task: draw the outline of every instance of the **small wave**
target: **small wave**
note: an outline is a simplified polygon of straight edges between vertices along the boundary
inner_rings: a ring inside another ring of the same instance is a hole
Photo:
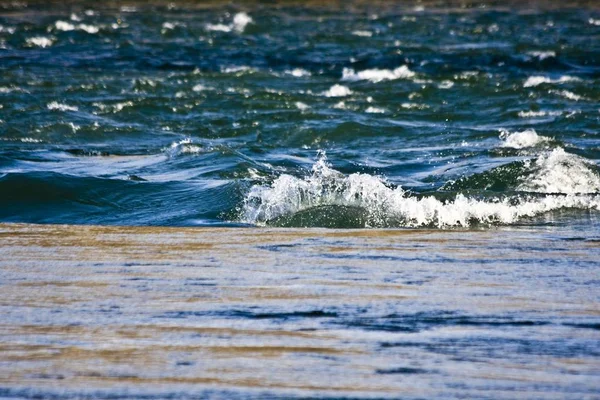
[[[193,143],[193,141],[189,138],[188,138],[172,143],[169,147],[165,149],[165,153],[170,157],[175,157],[182,154],[197,154],[202,153],[206,151],[203,147]]]
[[[296,102],[295,105],[299,110],[304,111],[310,108],[311,107],[306,104],[301,102]]]
[[[547,116],[558,116],[562,114],[562,112],[560,111],[536,111],[531,110],[527,111],[519,111],[517,115],[521,118],[535,118]]]
[[[533,57],[537,58],[541,61],[549,58],[553,58],[556,57],[556,53],[553,51],[529,51],[531,52],[527,52],[527,54]]]
[[[78,107],[74,106],[71,106],[54,101],[47,104],[47,108],[50,110],[69,111],[78,111]]]
[[[540,156],[537,160],[530,162],[531,173],[530,177],[517,187],[517,190],[541,193],[560,193],[565,194],[600,193],[600,175],[595,164],[583,158],[573,154],[567,153],[564,149],[559,147],[547,154]]]
[[[54,25],[56,30],[62,31],[66,31],[81,30],[91,34],[95,34],[99,32],[100,28],[94,25],[82,24],[75,25],[68,22],[59,20],[60,21],[56,21]]]
[[[552,91],[552,92],[570,100],[577,101],[582,100],[583,98],[583,96],[578,95],[572,92],[565,90],[561,90],[563,91]]]
[[[521,149],[529,147],[534,147],[544,143],[548,142],[552,139],[542,136],[538,135],[536,131],[532,129],[529,129],[524,131],[511,133],[507,131],[503,130],[500,134],[500,138],[504,140],[502,147],[505,147],[517,149]]]
[[[393,70],[385,69],[369,69],[357,72],[350,68],[343,68],[342,79],[344,81],[352,81],[367,80],[376,83],[387,80],[406,79],[414,77],[416,74],[407,67],[404,65]]]
[[[41,37],[35,37],[29,38],[26,40],[26,44],[31,47],[39,47],[44,48],[49,47],[53,45],[54,41],[52,38],[44,37],[39,36]]]
[[[225,67],[221,68],[221,72],[229,74],[230,73],[236,74],[243,73],[249,73],[256,72],[256,69],[253,68],[248,66],[233,66],[231,67]]]
[[[367,113],[371,113],[382,114],[386,112],[386,110],[382,108],[381,108],[370,106],[364,111]]]
[[[252,23],[253,19],[245,12],[240,12],[235,15],[231,24],[208,24],[204,26],[207,31],[228,32],[235,31],[239,33],[243,33],[248,24]]]
[[[556,192],[552,186],[541,187],[541,182],[534,180],[530,183],[547,193],[568,193],[564,195],[548,195],[540,197],[524,197],[481,199],[470,198],[459,192],[453,200],[444,201],[432,196],[419,198],[411,195],[400,187],[393,188],[379,177],[357,173],[346,176],[330,167],[323,155],[313,167],[312,174],[304,179],[285,174],[280,176],[269,186],[257,185],[252,187],[245,200],[241,212],[241,218],[244,222],[262,225],[271,224],[290,226],[339,226],[343,224],[336,220],[341,218],[363,227],[379,227],[402,226],[410,227],[433,226],[440,228],[461,226],[465,228],[476,223],[493,224],[511,224],[524,217],[531,217],[562,208],[600,209],[600,196],[587,194],[588,190],[581,191],[583,182],[568,188],[566,192]],[[581,161],[572,156],[553,152],[550,156],[537,160],[538,174],[546,173],[547,167],[569,160],[568,170],[582,168]],[[600,192],[600,181],[595,183],[595,187],[587,186],[594,193]],[[566,183],[561,181],[558,185]]]
[[[352,31],[352,34],[356,36],[363,37],[371,37],[373,36],[373,32],[366,30],[354,30],[356,31]]]
[[[308,71],[304,69],[300,68],[296,68],[292,70],[286,70],[285,73],[292,76],[300,78],[301,77],[307,77],[311,76],[311,73]]]
[[[542,84],[560,84],[568,82],[582,81],[579,78],[570,76],[562,76],[556,79],[551,78],[543,76],[531,76],[524,82],[523,87],[525,88],[530,87],[534,87],[538,86]]]
[[[353,92],[347,87],[342,85],[336,84],[322,94],[327,97],[343,97],[351,95]]]

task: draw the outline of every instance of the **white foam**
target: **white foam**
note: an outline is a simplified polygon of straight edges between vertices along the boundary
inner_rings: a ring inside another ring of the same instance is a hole
[[[208,24],[204,26],[207,31],[213,31],[228,32],[235,31],[239,33],[243,33],[248,24],[252,23],[253,19],[245,12],[236,13],[231,24]]]
[[[0,32],[6,32],[10,34],[13,34],[16,30],[16,28],[14,27],[8,27],[1,25],[0,26]]]
[[[588,23],[589,21],[589,24],[597,26],[600,26],[600,19],[597,19],[589,18]]]
[[[206,86],[201,84],[196,84],[192,89],[193,91],[198,92],[202,91],[207,90],[207,88]]]
[[[233,21],[233,28],[238,32],[243,32],[248,24],[252,23],[254,21],[253,20],[248,14],[244,12],[240,12],[235,15]]]
[[[291,75],[295,77],[307,77],[311,76],[311,73],[308,71],[300,68],[296,68],[292,70],[286,70],[285,73]]]
[[[411,103],[402,103],[401,106],[402,108],[407,109],[417,109],[421,110],[429,108],[429,106],[425,104]]]
[[[561,90],[563,91],[555,91],[552,93],[556,93],[563,97],[564,97],[570,100],[578,101],[583,99],[583,97],[572,92],[565,90]]]
[[[54,101],[47,104],[47,108],[50,110],[69,111],[78,111],[78,107],[74,106],[71,106]]]
[[[306,104],[301,102],[296,102],[295,105],[299,110],[304,111],[310,108],[311,107]]]
[[[373,32],[366,30],[356,30],[352,32],[353,35],[361,37],[371,37],[373,36]]]
[[[72,24],[68,22],[62,21],[61,22],[60,20],[55,22],[55,27],[57,30],[64,31],[71,31],[75,29],[75,25]]]
[[[415,227],[433,225],[440,228],[458,226],[469,226],[474,222],[510,224],[523,217],[530,217],[562,208],[600,209],[600,196],[575,194],[571,193],[564,196],[547,196],[531,199],[477,200],[458,194],[453,201],[441,201],[432,196],[421,198],[412,197],[400,187],[392,188],[379,178],[371,175],[357,173],[346,176],[334,170],[321,158],[313,167],[312,174],[304,179],[285,174],[280,176],[269,186],[257,185],[252,187],[245,200],[241,217],[244,222],[256,224],[264,224],[283,216],[290,216],[298,212],[321,206],[343,206],[360,208],[367,214],[367,225],[374,227],[396,225]]]
[[[344,81],[351,81],[368,80],[374,83],[376,83],[387,80],[406,79],[414,77],[416,74],[404,65],[393,70],[385,69],[369,69],[357,72],[350,68],[343,68],[342,79]]]
[[[205,152],[203,148],[199,146],[194,144],[190,138],[186,138],[176,142],[174,142],[165,150],[166,154],[170,157],[174,157],[183,154],[197,154]]]
[[[543,60],[549,58],[556,57],[556,53],[553,51],[531,51],[526,53],[529,55],[538,58],[539,60]]]
[[[250,72],[254,72],[255,70],[254,68],[247,66],[233,66],[231,67],[227,67],[221,68],[221,72],[226,73],[237,73]]]
[[[229,25],[219,24],[208,24],[204,26],[207,31],[227,32],[231,32],[233,28]]]
[[[592,193],[600,193],[600,176],[594,171],[595,167],[593,163],[579,156],[565,152],[563,148],[556,148],[553,151],[541,156],[530,164],[533,171],[533,175],[518,187],[518,190],[535,192],[540,193],[560,193],[569,194]]]
[[[454,82],[450,80],[444,80],[438,84],[438,88],[443,89],[449,89],[453,87],[454,86]]]
[[[511,133],[505,130],[500,133],[500,138],[504,140],[502,147],[506,147],[510,148],[521,149],[529,147],[534,147],[539,145],[550,141],[550,138],[538,135],[536,131],[532,129],[528,129],[520,132],[515,132]]]
[[[376,113],[381,114],[386,112],[386,110],[385,109],[371,106],[364,111],[367,113]]]
[[[344,97],[352,94],[352,91],[347,87],[342,85],[336,84],[335,83],[330,89],[323,93],[324,96],[329,97]]]
[[[99,27],[92,25],[83,24],[79,24],[77,27],[77,28],[86,32],[90,34],[95,34],[99,32]]]
[[[27,39],[26,42],[29,46],[34,46],[44,48],[52,46],[54,42],[51,38],[45,37],[33,37]]]
[[[580,79],[576,77],[568,76],[562,76],[556,79],[551,78],[543,76],[531,76],[524,82],[523,87],[527,88],[528,87],[533,87],[537,86],[541,84],[559,84],[576,81],[580,81]]]
[[[72,31],[76,29],[84,31],[91,34],[99,33],[99,27],[92,25],[84,24],[80,24],[76,26],[68,22],[59,20],[55,22],[55,29],[62,31]]]

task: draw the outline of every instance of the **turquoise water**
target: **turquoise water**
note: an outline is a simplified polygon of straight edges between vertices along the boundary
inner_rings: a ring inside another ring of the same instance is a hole
[[[453,8],[399,4],[371,6],[362,3],[341,5],[232,5],[192,3],[154,5],[74,2],[55,4],[2,3],[0,22],[0,221],[11,222],[130,225],[260,225],[346,227],[485,227],[495,225],[574,225],[596,227],[600,202],[600,138],[600,11],[592,6],[568,7],[542,3],[533,6]]]

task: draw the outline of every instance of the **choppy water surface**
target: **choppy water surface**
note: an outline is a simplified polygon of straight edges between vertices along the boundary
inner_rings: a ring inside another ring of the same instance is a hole
[[[233,5],[189,3],[162,5],[75,2],[51,3],[2,2],[0,13],[0,213],[1,221],[137,225],[183,225],[240,224],[348,227],[444,227],[501,224],[553,224],[568,209],[573,220],[598,215],[600,182],[597,162],[600,157],[600,11],[592,5],[579,6],[542,3],[527,6],[451,8],[432,5],[388,4]]]
[[[223,398],[600,399],[600,137],[600,9],[592,2],[537,2],[455,5],[432,2],[289,2],[282,4],[202,2],[0,1],[0,397],[148,399]]]

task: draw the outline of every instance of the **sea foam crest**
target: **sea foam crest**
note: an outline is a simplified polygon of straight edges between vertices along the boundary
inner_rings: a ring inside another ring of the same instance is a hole
[[[479,200],[458,193],[453,201],[443,201],[431,196],[419,198],[410,195],[400,187],[392,188],[379,177],[357,173],[346,176],[331,168],[327,163],[325,158],[321,157],[313,167],[311,176],[300,178],[285,174],[280,176],[269,186],[257,185],[252,187],[244,202],[241,217],[244,222],[263,225],[283,217],[289,217],[301,212],[326,206],[333,207],[344,207],[362,210],[366,216],[366,226],[371,227],[402,226],[414,227],[423,226],[436,226],[440,228],[460,226],[466,227],[476,223],[490,223],[511,224],[524,217],[531,217],[554,210],[563,208],[600,209],[600,196],[571,191],[574,187],[567,187],[567,195],[526,198],[512,198]],[[553,154],[539,161],[539,173],[545,173],[547,167],[561,161],[556,159],[566,157],[559,153]],[[545,186],[544,192],[551,187]],[[531,184],[539,184],[534,180]]]
[[[238,12],[234,17],[230,24],[208,24],[205,26],[205,30],[212,31],[231,32],[233,30],[240,33],[244,32],[247,25],[253,22],[253,20],[247,13],[243,12]]]
[[[503,129],[500,134],[500,139],[503,139],[502,147],[521,149],[525,148],[538,146],[551,140],[550,138],[538,135],[534,129],[529,129],[519,132],[509,132]]]
[[[50,110],[69,111],[78,111],[78,107],[64,104],[54,101],[47,104],[47,108]]]
[[[404,65],[393,70],[385,69],[369,69],[356,72],[350,68],[344,68],[342,74],[342,81],[351,81],[368,80],[374,83],[376,83],[387,80],[406,79],[413,78],[416,74]]]
[[[323,95],[327,97],[344,97],[352,94],[353,92],[347,87],[342,85],[336,84],[331,87],[327,91],[323,92]]]
[[[531,76],[524,82],[523,87],[525,88],[530,87],[534,87],[543,84],[560,84],[568,82],[581,81],[578,77],[566,76],[560,76],[559,78],[555,79],[543,76]]]
[[[531,173],[528,179],[518,186],[516,190],[542,193],[560,193],[565,194],[600,193],[600,175],[595,164],[579,156],[565,152],[563,148],[558,147],[546,154],[542,155],[530,163]]]

